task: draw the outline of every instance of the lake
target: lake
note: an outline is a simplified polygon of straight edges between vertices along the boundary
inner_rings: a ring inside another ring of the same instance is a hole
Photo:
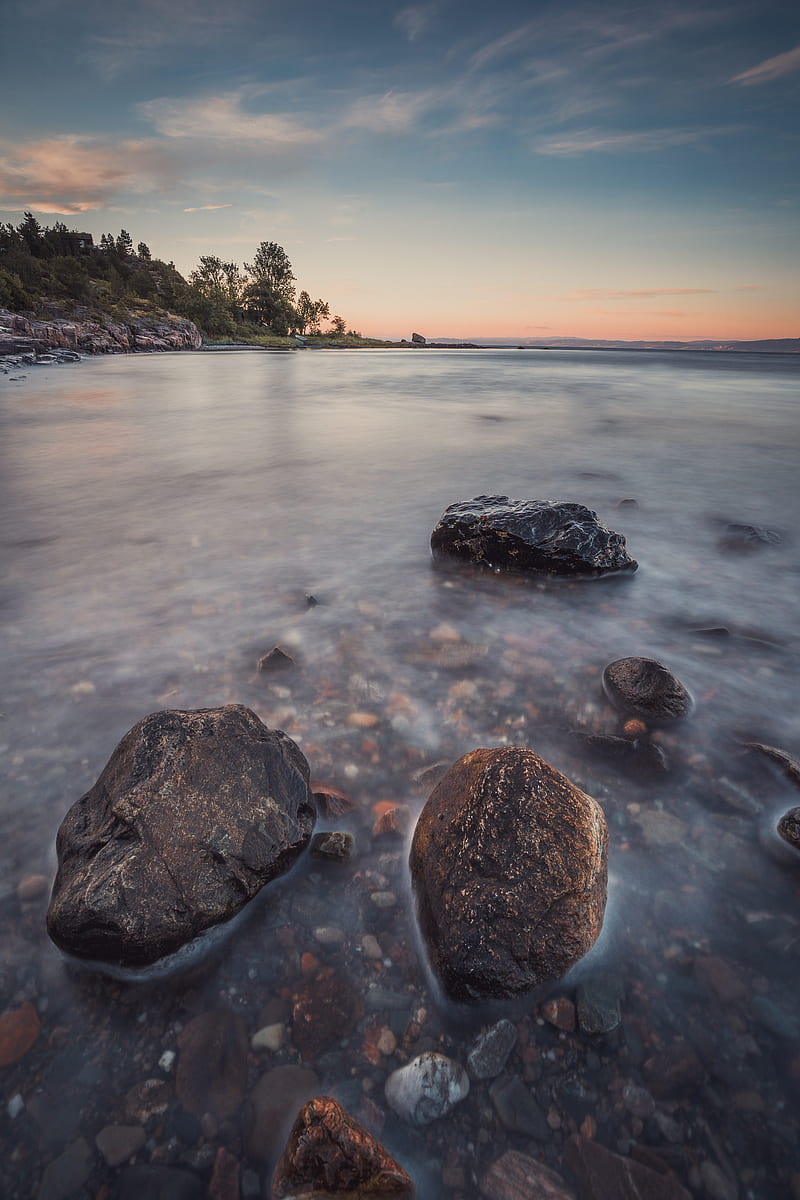
[[[797,787],[751,741],[799,754],[798,697],[800,358],[728,353],[413,350],[141,355],[20,369],[0,379],[3,642],[0,979],[3,1011],[24,1009],[39,1036],[0,1073],[6,1197],[159,1195],[156,1168],[188,1172],[202,1193],[213,1172],[238,1171],[242,1196],[259,1196],[299,1104],[282,1101],[277,1067],[301,1067],[292,1032],[296,1002],[321,974],[347,998],[336,1021],[318,987],[319,1039],[302,1064],[365,1125],[414,1176],[421,1200],[474,1198],[484,1172],[510,1148],[548,1164],[576,1188],[565,1148],[575,1134],[676,1178],[695,1197],[777,1200],[800,1195],[800,1021],[797,1008],[800,865],[774,831],[778,818],[799,803]],[[122,735],[147,712],[242,703],[300,744],[316,781],[346,794],[354,808],[317,825],[354,834],[354,857],[339,865],[304,859],[196,956],[148,978],[113,978],[67,961],[43,929],[48,893],[18,898],[23,877],[55,874],[54,835],[68,807],[92,785]],[[529,746],[603,804],[611,835],[608,909],[601,940],[565,980],[504,1008],[457,1010],[439,996],[417,937],[407,866],[409,834],[433,784],[448,764],[472,748],[504,744]],[[429,535],[447,504],[482,494],[579,501],[625,537],[640,570],[620,578],[543,582],[434,565]],[[424,1129],[407,1126],[385,1104],[386,1076],[421,1051],[438,1049],[463,1065],[481,1030],[504,1016],[516,1024],[517,1044],[499,1081],[473,1079],[467,1099]],[[689,718],[653,733],[669,769],[656,773],[592,735],[619,735],[622,723],[600,686],[605,664],[630,654],[659,659],[682,681],[696,702]],[[248,1037],[275,1026],[272,1047],[251,1048],[233,1112],[193,1111],[178,1075],[201,1031],[220,1009],[238,1014]],[[574,1002],[577,986],[617,979],[621,1022],[604,1035],[560,1028],[544,1016],[548,998]],[[94,1142],[107,1125],[137,1128],[123,1159]],[[257,670],[257,662],[277,645],[295,661],[279,675]],[[397,831],[376,826],[388,806],[399,805]],[[259,1121],[271,1123],[273,1143],[259,1142]],[[271,1088],[278,1115],[262,1115]]]

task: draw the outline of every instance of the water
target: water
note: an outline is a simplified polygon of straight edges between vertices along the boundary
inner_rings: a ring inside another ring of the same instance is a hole
[[[477,1177],[508,1147],[536,1156],[564,1173],[564,1142],[579,1127],[618,1154],[643,1146],[659,1155],[695,1196],[713,1195],[713,1178],[744,1198],[785,1198],[799,1169],[795,1115],[800,1087],[796,984],[800,939],[796,864],[782,862],[773,823],[799,799],[780,769],[741,744],[752,739],[797,752],[798,360],[785,356],[532,351],[347,351],[332,353],[137,356],[38,370],[0,382],[4,667],[0,978],[3,1010],[33,1001],[43,1028],[33,1048],[3,1072],[4,1104],[19,1094],[25,1107],[1,1120],[12,1197],[35,1195],[48,1164],[84,1137],[89,1148],[80,1196],[117,1183],[93,1140],[107,1122],[139,1123],[125,1113],[125,1096],[146,1078],[175,1081],[157,1062],[193,1016],[221,1005],[240,1013],[251,1036],[267,1008],[286,1022],[287,1044],[251,1054],[246,1095],[272,1065],[300,1061],[292,1042],[291,997],[304,987],[300,955],[309,951],[366,998],[364,1013],[346,1037],[331,1037],[314,1062],[321,1090],[336,1092],[416,1176],[422,1197],[475,1196]],[[483,1082],[447,1118],[412,1132],[386,1110],[382,1087],[388,1072],[422,1049],[439,1048],[463,1062],[488,1012],[453,1013],[439,998],[416,939],[406,873],[407,836],[373,833],[375,803],[398,802],[412,824],[436,775],[424,772],[479,745],[528,744],[604,804],[611,831],[609,907],[603,937],[587,960],[549,994],[574,996],[576,980],[602,967],[624,979],[623,1028],[599,1039],[542,1024],[539,995],[512,1008],[522,1037],[508,1071],[524,1080],[551,1123],[547,1141],[504,1127]],[[320,824],[355,834],[356,855],[338,874],[306,861],[261,899],[200,961],[149,982],[116,980],[75,969],[50,945],[42,926],[47,896],[20,906],[14,889],[25,874],[54,874],[54,834],[68,806],[92,784],[122,734],[148,711],[242,702],[299,742],[315,779],[348,793],[356,811]],[[544,584],[433,567],[428,536],[446,505],[484,492],[583,502],[626,538],[640,570],[631,578]],[[599,682],[605,663],[628,654],[662,659],[692,692],[696,708],[687,722],[657,735],[671,767],[661,779],[594,752],[585,734],[620,732]],[[172,1097],[165,1113],[151,1117],[136,1161],[185,1166],[206,1180],[221,1144],[249,1171],[269,1169],[247,1153],[248,1109],[204,1129]],[[256,661],[277,643],[297,661],[281,676],[259,674]],[[777,531],[780,542],[747,544],[728,534],[729,522]],[[657,1110],[641,1118],[622,1099],[627,1084],[650,1090]],[[693,1054],[688,1082],[665,1081],[663,1060]],[[707,981],[720,958],[737,978],[732,997]],[[397,1038],[393,1054],[364,1049],[385,1028]],[[383,957],[371,960],[361,945],[365,933],[377,937]],[[388,890],[396,901],[382,909],[370,897]]]

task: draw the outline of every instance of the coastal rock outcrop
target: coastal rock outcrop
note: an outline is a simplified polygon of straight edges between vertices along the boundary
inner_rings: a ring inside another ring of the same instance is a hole
[[[124,965],[148,965],[185,944],[197,934],[232,917],[268,882],[288,869],[310,840],[316,816],[307,761],[295,743],[281,731],[267,729],[251,710],[238,704],[214,709],[190,711],[169,710],[148,715],[123,737],[94,786],[67,813],[57,835],[58,870],[47,917],[48,933],[59,947],[79,957]]]
[[[675,676],[658,660],[636,657],[617,659],[606,667],[603,674],[603,686],[607,696],[617,708],[653,721],[672,721],[683,717],[692,709],[691,695]]]
[[[418,820],[411,847],[410,862],[420,924],[434,970],[451,998],[470,1001],[485,997],[511,997],[548,980],[559,978],[588,951],[601,931],[606,898],[608,832],[601,806],[528,748],[475,749],[454,764],[432,792]]]
[[[556,576],[596,576],[615,572],[636,570],[638,563],[627,553],[624,535],[610,531],[599,521],[595,512],[578,503],[510,499],[506,496],[495,495],[478,497],[450,505],[441,516],[431,536],[431,547],[435,557],[447,556],[500,571],[541,573]]]
[[[416,1189],[410,1177],[375,1138],[348,1114],[334,1098],[325,1095],[316,1097],[304,1105],[297,1117],[285,1149],[273,1175],[271,1194],[272,1200],[289,1200],[301,1197],[306,1200],[384,1200],[414,1200]]]
[[[202,343],[202,337],[196,325],[190,320],[163,312],[131,312],[123,322],[104,314],[99,320],[84,311],[68,318],[56,317],[38,320],[28,318],[0,308],[0,354],[17,354],[32,350],[41,353],[56,349],[66,349],[89,355],[93,354],[198,349]]]

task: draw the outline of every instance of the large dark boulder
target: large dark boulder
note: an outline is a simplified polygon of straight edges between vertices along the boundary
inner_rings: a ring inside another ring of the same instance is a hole
[[[431,536],[431,547],[435,556],[448,556],[501,571],[532,572],[560,576],[594,576],[615,572],[637,570],[637,562],[626,552],[624,536],[608,530],[598,519],[596,513],[580,504],[539,500],[513,500],[505,496],[479,496],[471,500],[452,504],[445,510]]]
[[[559,978],[587,952],[600,933],[606,898],[608,833],[601,806],[528,748],[475,749],[456,762],[432,792],[418,820],[411,847],[410,862],[420,922],[433,967],[450,997],[461,1000],[513,996],[548,980]]]
[[[603,688],[614,705],[623,711],[657,722],[676,720],[686,715],[692,709],[692,699],[689,693],[676,677],[661,663],[656,660],[638,657],[629,657],[616,660],[605,668],[603,676]]]
[[[315,805],[308,785],[309,767],[297,745],[283,732],[269,730],[251,710],[239,704],[216,709],[160,712],[144,717],[120,742],[94,786],[68,812],[57,835],[58,869],[47,919],[49,935],[64,950],[84,958],[125,965],[147,965],[182,946],[200,932],[233,916],[268,882],[288,869],[309,841],[315,820]]]

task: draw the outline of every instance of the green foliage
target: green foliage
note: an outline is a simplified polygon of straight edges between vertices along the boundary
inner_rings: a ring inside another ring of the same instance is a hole
[[[33,306],[33,297],[26,290],[20,277],[13,272],[0,267],[0,305],[13,311],[25,311]]]

